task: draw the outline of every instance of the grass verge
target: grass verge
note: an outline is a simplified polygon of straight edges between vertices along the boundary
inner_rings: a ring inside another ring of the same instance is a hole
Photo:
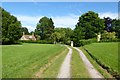
[[[89,60],[93,65],[104,77],[105,78],[113,78],[106,70],[99,66],[95,60],[93,60],[93,58],[85,51],[83,47],[80,47],[80,50],[84,51],[83,52]]]
[[[71,64],[71,77],[74,78],[90,78],[90,76],[85,66],[85,65],[79,55],[78,51],[73,48],[72,47],[73,50]]]
[[[61,66],[64,60],[64,59],[66,56],[68,52],[68,49],[66,49],[58,55],[54,57],[49,66],[47,67],[46,68],[43,72],[41,76],[41,78],[56,78],[59,72]]]

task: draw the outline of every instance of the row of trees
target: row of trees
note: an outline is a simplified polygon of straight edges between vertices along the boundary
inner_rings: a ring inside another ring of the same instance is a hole
[[[35,31],[35,35],[38,36],[41,36],[39,38],[41,39],[39,40],[44,40],[49,41],[47,40],[54,42],[55,43],[60,42],[68,44],[70,42],[71,38],[71,37],[73,34],[73,30],[69,28],[55,28],[53,20],[50,18],[45,17],[41,18],[37,24]]]
[[[33,31],[38,40],[40,40],[51,41],[55,43],[57,42],[61,42],[67,44],[72,40],[77,43],[81,40],[89,39],[97,37],[97,34],[101,34],[100,33],[105,37],[104,35],[113,35],[113,34],[117,36],[117,38],[120,38],[120,20],[118,19],[112,19],[108,17],[103,19],[100,18],[98,14],[92,11],[90,11],[80,16],[78,22],[75,26],[75,29],[73,30],[69,28],[55,28],[54,23],[52,19],[53,18],[44,17],[39,20],[36,26],[36,27],[35,31]],[[21,35],[22,37],[22,32],[25,32],[27,34],[31,34],[27,31],[29,30],[25,27],[21,27],[21,25],[20,21],[18,21],[16,17],[12,15],[8,12],[6,11],[2,8],[0,8],[2,12],[2,43],[13,43],[20,39]]]
[[[104,16],[104,19],[101,19],[98,14],[92,11],[90,11],[80,16],[77,24],[74,30],[74,36],[73,40],[77,46],[78,42],[79,44],[79,40],[84,40],[94,38],[96,38],[98,34],[101,34],[102,36],[101,40],[102,39],[106,39],[104,40],[108,39],[112,39],[115,38],[116,35],[116,38],[120,38],[120,20],[114,19],[113,20],[109,17],[105,18]]]
[[[55,29],[54,24],[51,18],[50,19],[46,17],[41,18],[39,21],[35,30],[35,34],[41,36],[41,40],[50,40],[54,42],[54,43],[59,42],[65,43],[66,44],[70,43],[71,39],[72,40],[76,43],[79,43],[79,40],[84,40],[94,38],[96,38],[98,34],[102,34],[102,39],[111,39],[111,37],[114,38],[114,36],[117,36],[117,38],[120,38],[120,20],[114,19],[113,20],[109,17],[102,19],[99,17],[98,13],[92,12],[94,11],[90,11],[80,16],[78,22],[75,26],[75,29],[73,30],[69,28],[56,28]]]
[[[2,24],[2,30],[1,28],[2,32],[2,44],[8,44],[17,43],[21,36],[22,36],[22,32],[26,32],[24,33],[29,34],[28,29],[25,27],[21,27],[21,23],[22,22],[18,21],[17,17],[16,17],[12,15],[8,12],[2,8],[0,6],[0,9],[1,13],[2,13],[0,17],[2,17],[2,22],[1,20]]]
[[[20,33],[21,24],[20,21],[18,21],[16,17],[12,15],[8,12],[4,10],[4,9],[0,7],[0,9],[2,12],[2,43],[13,43],[20,38],[21,34],[20,35],[21,31]]]

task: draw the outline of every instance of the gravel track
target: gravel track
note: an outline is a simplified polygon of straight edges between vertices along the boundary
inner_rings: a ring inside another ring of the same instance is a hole
[[[66,46],[69,50],[69,51],[64,60],[62,64],[59,72],[57,78],[70,78],[70,71],[71,63],[70,65],[72,54],[72,49],[67,46]]]

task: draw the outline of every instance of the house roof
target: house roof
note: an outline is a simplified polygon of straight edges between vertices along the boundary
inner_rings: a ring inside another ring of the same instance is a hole
[[[22,35],[27,39],[37,40],[36,39],[34,35]]]

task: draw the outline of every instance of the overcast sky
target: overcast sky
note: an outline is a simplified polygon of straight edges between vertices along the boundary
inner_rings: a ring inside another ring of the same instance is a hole
[[[113,18],[113,19],[118,17],[118,2],[37,2],[33,1],[35,2],[2,2],[2,7],[9,12],[18,18],[21,22],[23,27],[27,27],[29,31],[30,33],[30,31],[34,31],[34,30],[36,27],[36,25],[40,18],[43,18],[41,17],[46,16],[53,19],[55,27],[69,27],[73,29],[74,29],[76,24],[78,21],[79,15],[80,17],[82,13],[83,14],[89,11],[93,11],[97,13],[98,13],[100,18],[106,17],[110,17]]]

